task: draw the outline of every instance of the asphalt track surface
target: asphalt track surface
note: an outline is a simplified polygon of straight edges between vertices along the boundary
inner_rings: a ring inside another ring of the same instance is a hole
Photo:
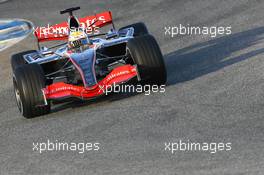
[[[264,43],[264,23],[263,16],[264,2],[259,0],[228,0],[224,1],[212,0],[172,0],[164,1],[160,0],[128,1],[118,0],[114,1],[76,0],[72,1],[34,0],[11,0],[0,5],[0,18],[22,18],[30,20],[37,25],[53,24],[65,20],[65,16],[59,15],[59,10],[73,6],[81,6],[82,10],[77,13],[82,16],[105,10],[112,10],[117,27],[140,21],[145,22],[152,34],[157,38],[165,58],[168,72],[168,84],[166,88],[166,93],[146,96],[142,94],[122,94],[112,95],[97,101],[85,103],[71,103],[57,107],[51,114],[33,119],[25,119],[19,115],[12,90],[12,75],[9,60],[10,55],[19,51],[27,50],[37,47],[33,38],[29,38],[9,49],[1,52],[0,73],[0,174],[123,174],[157,174],[161,175],[192,174],[210,175],[215,174],[263,174],[264,170],[264,124],[263,120],[264,108]],[[89,152],[82,154],[75,152],[46,152],[41,154],[32,151],[32,142],[46,142],[48,138],[53,141],[58,140],[66,142],[101,142],[101,149],[97,152]],[[164,35],[164,26],[173,25],[186,24],[205,26],[232,26],[232,35],[214,38],[204,35],[178,36],[171,38]],[[177,152],[173,155],[168,152],[164,151],[164,142],[176,142],[180,140],[198,142],[232,142],[232,151],[214,153],[204,152]]]

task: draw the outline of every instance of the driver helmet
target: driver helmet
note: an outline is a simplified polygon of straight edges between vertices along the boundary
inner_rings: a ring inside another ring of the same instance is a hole
[[[73,49],[78,48],[79,48],[88,44],[89,44],[89,40],[88,37],[85,32],[81,31],[72,31],[69,36],[68,43],[69,48]]]

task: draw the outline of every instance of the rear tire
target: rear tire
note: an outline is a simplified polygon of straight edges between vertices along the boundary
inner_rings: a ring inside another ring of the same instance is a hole
[[[127,28],[133,27],[134,29],[134,34],[133,36],[135,37],[149,34],[148,30],[145,24],[141,22],[137,22],[139,23],[136,23],[120,28],[119,31]]]
[[[28,65],[23,65],[18,67],[14,70],[13,79],[14,90],[18,107],[22,115],[26,118],[31,118],[49,113],[50,111],[50,103],[46,104],[45,106],[45,101],[42,90],[45,86],[46,79],[42,69],[40,65],[36,64],[26,64]]]
[[[127,48],[129,53],[132,58],[134,63],[137,64],[138,70],[141,80],[142,84],[148,84],[152,85],[154,84],[158,85],[162,85],[166,83],[167,77],[166,69],[161,51],[158,44],[155,39],[152,35],[146,35],[142,36],[130,39],[127,44]]]
[[[13,71],[19,66],[26,64],[26,62],[23,57],[23,55],[25,55],[31,53],[36,52],[36,50],[28,50],[30,51],[26,51],[15,54],[11,56],[11,66]]]

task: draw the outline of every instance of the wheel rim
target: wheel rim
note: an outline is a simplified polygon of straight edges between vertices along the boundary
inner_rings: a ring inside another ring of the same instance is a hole
[[[17,86],[17,84],[14,78],[14,91],[17,105],[20,112],[23,113],[23,104],[21,98],[21,96],[19,90]]]

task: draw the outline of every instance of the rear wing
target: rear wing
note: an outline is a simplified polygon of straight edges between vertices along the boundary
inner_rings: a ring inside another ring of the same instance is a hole
[[[62,22],[62,23],[51,26],[43,27],[37,27],[34,32],[35,35],[39,43],[40,42],[50,41],[57,40],[66,40],[68,37],[70,31],[68,26],[68,22]],[[88,34],[99,32],[97,29],[109,24],[113,24],[112,21],[112,15],[110,11],[106,11],[92,16],[88,16],[83,18],[79,18],[80,28],[84,29]]]

